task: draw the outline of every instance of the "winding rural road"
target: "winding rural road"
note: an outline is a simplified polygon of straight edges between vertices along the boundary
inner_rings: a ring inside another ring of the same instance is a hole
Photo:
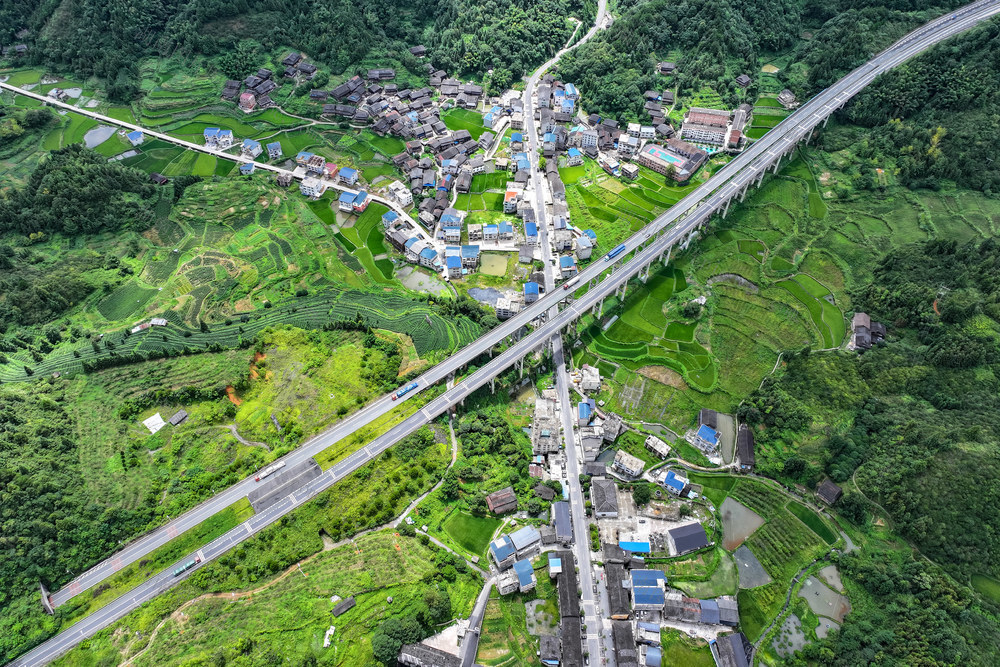
[[[594,261],[580,273],[580,285],[603,279],[524,338],[418,410],[414,414],[259,514],[196,552],[206,561],[216,558],[371,461],[394,444],[461,401],[523,357],[541,346],[653,263],[659,261],[670,248],[685,241],[734,198],[743,195],[754,180],[761,181],[767,169],[778,166],[782,157],[866,85],[883,73],[940,42],[1000,13],[1000,0],[982,0],[933,21],[906,36],[810,100],[691,193],[625,242],[625,250],[612,261]],[[10,663],[17,666],[46,664],[190,574],[193,569],[175,579],[172,566]],[[127,564],[139,558],[246,495],[257,484],[250,477],[210,499],[75,579],[68,589],[86,590]],[[552,290],[532,305],[435,366],[418,379],[420,391],[451,376],[560,302],[565,296]],[[302,462],[389,411],[397,404],[384,396],[288,454],[283,460]],[[218,155],[217,151],[190,143],[191,149]],[[20,94],[32,94],[4,83],[0,86]],[[72,112],[88,115],[92,112],[66,105]],[[260,165],[262,169],[277,171],[272,165]],[[163,134],[172,144],[181,141]],[[121,121],[107,119],[110,124],[122,125]],[[416,391],[402,398],[410,400]]]

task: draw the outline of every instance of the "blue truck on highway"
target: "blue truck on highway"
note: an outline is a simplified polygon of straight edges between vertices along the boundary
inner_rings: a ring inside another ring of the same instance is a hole
[[[394,401],[402,397],[409,392],[417,388],[419,383],[413,382],[399,389],[391,395],[391,400]]]
[[[626,245],[624,243],[619,245],[610,251],[605,257],[605,261],[609,261],[611,260],[620,254],[626,249]]]

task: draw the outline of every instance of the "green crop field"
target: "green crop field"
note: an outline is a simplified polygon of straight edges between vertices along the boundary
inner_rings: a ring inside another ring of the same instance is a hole
[[[808,150],[797,157],[721,221],[679,257],[678,265],[699,287],[649,299],[648,286],[634,285],[620,312],[605,304],[604,322],[613,313],[620,317],[606,332],[582,331],[589,354],[614,362],[630,372],[656,365],[672,372],[644,370],[645,378],[626,373],[612,381],[609,397],[625,414],[684,430],[701,407],[730,411],[771,372],[781,350],[835,348],[843,344],[848,334],[844,312],[851,308],[849,289],[867,280],[874,260],[885,248],[937,235],[984,235],[992,206],[982,197],[968,193],[936,199],[900,192],[891,201],[867,200],[838,201],[821,179],[843,178],[825,154]],[[622,193],[610,192],[595,183],[602,175],[586,164],[563,177],[576,183],[567,187],[570,208],[610,210],[608,202],[622,200]],[[609,214],[612,223],[585,217],[583,224],[574,211],[575,225],[594,225],[599,234],[628,234],[629,214]],[[677,317],[683,300],[706,296],[706,309],[696,323]],[[637,181],[654,185],[654,175],[645,174]],[[679,342],[693,343],[701,348],[681,349]],[[921,211],[928,211],[929,222],[921,223]],[[607,231],[613,223],[620,231]]]
[[[478,517],[462,512],[455,512],[443,524],[445,531],[459,544],[473,554],[485,557],[487,548],[495,530],[499,527],[500,521],[491,517]]]
[[[814,511],[797,502],[788,502],[787,508],[790,512],[802,521],[822,539],[828,544],[834,544],[837,539],[837,535],[821,517]]]
[[[445,124],[449,130],[455,131],[462,130],[468,130],[473,139],[478,141],[481,136],[488,128],[483,125],[483,116],[475,111],[468,109],[453,108],[442,114],[441,119]]]

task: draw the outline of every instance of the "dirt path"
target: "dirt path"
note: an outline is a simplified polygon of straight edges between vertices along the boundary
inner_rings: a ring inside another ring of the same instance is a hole
[[[226,429],[242,444],[248,446],[264,448],[266,451],[271,452],[270,447],[265,443],[247,440],[240,435],[235,424],[230,424],[228,425],[222,425],[217,427],[220,428]]]

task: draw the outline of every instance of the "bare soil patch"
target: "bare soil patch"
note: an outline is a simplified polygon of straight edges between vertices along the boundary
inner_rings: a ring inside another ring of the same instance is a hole
[[[681,390],[686,390],[687,386],[680,374],[670,368],[663,366],[646,366],[639,369],[637,372],[644,376],[661,383]]]
[[[228,385],[226,388],[227,397],[234,405],[239,406],[243,403],[242,399],[237,396],[235,389],[232,385]]]

